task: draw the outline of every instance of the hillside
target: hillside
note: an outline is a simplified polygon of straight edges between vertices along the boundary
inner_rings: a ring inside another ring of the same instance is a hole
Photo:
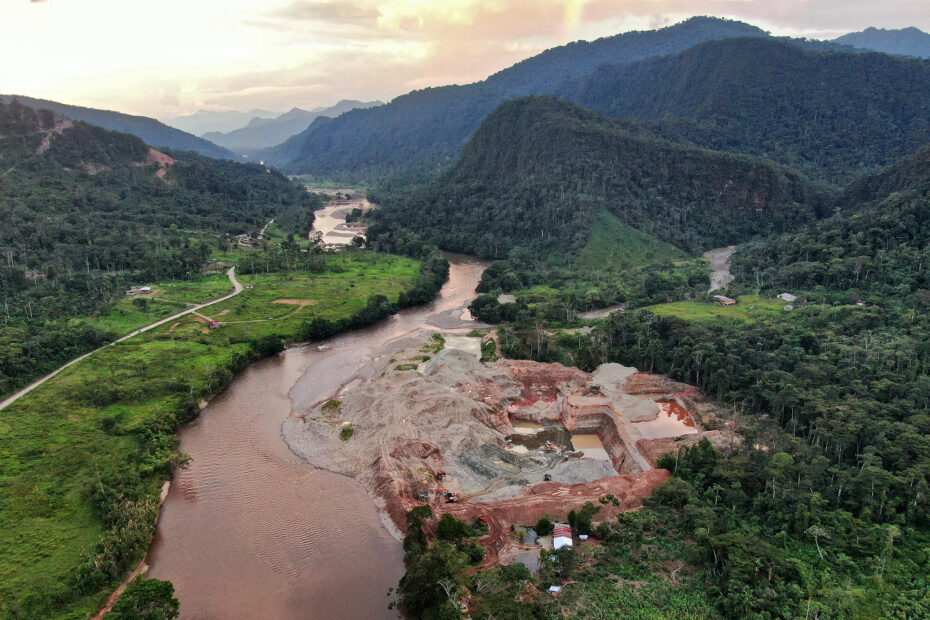
[[[764,32],[748,24],[713,18],[695,18],[657,31],[632,32],[587,42],[578,42],[551,49],[477,83],[418,90],[399,97],[388,104],[367,110],[348,112],[329,124],[312,126],[286,144],[262,152],[258,157],[285,167],[289,172],[322,175],[340,175],[346,178],[372,178],[413,170],[431,171],[450,165],[466,141],[487,114],[507,99],[529,94],[551,93],[557,84],[568,78],[588,74],[604,62],[624,62],[681,51],[703,41],[740,36],[765,36]]]
[[[503,104],[483,122],[453,167],[420,192],[410,197],[378,196],[385,206],[375,214],[377,224],[371,228],[371,239],[398,229],[409,229],[445,249],[501,259],[519,247],[552,260],[567,260],[582,248],[590,238],[592,218],[605,211],[627,225],[692,252],[734,243],[755,235],[787,230],[818,217],[824,201],[819,189],[799,175],[765,160],[686,147],[643,135],[634,135],[614,122],[578,106],[549,97],[528,97]]]
[[[898,55],[930,58],[930,35],[916,28],[912,27],[901,29],[884,29],[871,27],[861,32],[850,33],[834,39],[835,42],[852,46],[858,48]]]
[[[607,605],[632,617],[794,618],[807,616],[839,618],[927,618],[926,548],[930,534],[930,470],[927,405],[930,400],[930,276],[930,145],[892,166],[866,176],[838,198],[838,213],[788,232],[739,245],[732,261],[737,278],[727,293],[740,301],[724,308],[703,292],[693,297],[636,309],[643,296],[626,299],[626,309],[582,330],[531,293],[527,302],[501,305],[483,295],[470,308],[485,319],[499,322],[500,352],[507,357],[559,362],[589,370],[612,361],[693,385],[731,410],[714,421],[722,427],[737,426],[744,441],[728,447],[704,443],[682,450],[679,436],[657,464],[673,474],[636,513],[605,520],[595,533],[597,548],[579,542],[570,561],[560,560],[572,573],[533,582],[542,592],[551,584],[569,585],[551,605],[562,617],[582,617]],[[472,606],[490,615],[513,603],[483,584],[504,582],[507,574],[491,569],[475,576]],[[529,617],[537,600],[524,596],[521,611]],[[798,296],[791,304],[774,296],[786,292]],[[405,579],[417,578],[413,562]]]
[[[253,118],[243,127],[225,133],[213,132],[203,134],[204,138],[237,153],[254,151],[280,144],[292,136],[301,133],[318,117],[335,117],[354,109],[364,109],[381,105],[380,101],[365,102],[352,100],[343,100],[332,106],[319,108],[309,111],[296,108],[274,118]]]
[[[860,299],[879,304],[904,304],[924,311],[930,303],[930,213],[930,144],[895,165],[861,179],[838,199],[843,211],[832,217],[809,225],[796,232],[757,241],[739,249],[734,259],[734,270],[744,281],[760,283],[767,290],[827,291],[837,301],[853,303]]]
[[[81,352],[98,344],[106,335],[68,322],[66,317],[89,314],[104,308],[132,281],[181,278],[200,273],[210,250],[230,244],[228,235],[257,232],[273,217],[285,231],[307,233],[313,221],[312,209],[319,204],[301,188],[278,173],[270,173],[262,167],[206,158],[192,153],[160,153],[133,136],[61,117],[48,110],[40,111],[16,103],[0,105],[0,215],[4,224],[0,231],[0,302],[5,308],[0,349],[0,394],[5,394]]]
[[[649,128],[672,140],[688,140],[707,148],[736,151],[770,158],[836,184],[849,181],[858,173],[892,163],[930,139],[930,62],[872,53],[856,54],[806,51],[787,43],[768,39],[746,38],[704,43],[679,54],[620,65],[604,66],[588,77],[561,88],[562,96],[612,117],[651,121]]]
[[[156,147],[190,151],[213,158],[224,159],[237,159],[233,153],[208,141],[167,125],[152,118],[124,114],[119,112],[81,107],[16,95],[0,95],[0,103],[10,103],[14,98],[22,104],[33,108],[50,110],[56,114],[75,120],[83,121],[109,130],[125,132],[134,135],[146,143]]]

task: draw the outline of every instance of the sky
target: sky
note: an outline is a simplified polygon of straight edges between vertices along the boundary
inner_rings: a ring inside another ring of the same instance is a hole
[[[913,26],[930,32],[930,6],[926,0],[599,0],[161,0],[152,3],[129,0],[0,0],[0,91],[162,118],[185,115],[200,109],[219,110],[265,108],[273,111],[331,105],[341,99],[388,100],[417,88],[476,81],[546,49],[569,42],[670,25],[694,15],[713,15],[746,21],[778,35],[830,38],[870,26],[897,28]]]

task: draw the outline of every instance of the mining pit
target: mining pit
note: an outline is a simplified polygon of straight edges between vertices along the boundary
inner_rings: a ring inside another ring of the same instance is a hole
[[[609,518],[622,511],[636,508],[669,473],[655,467],[656,458],[706,437],[722,449],[732,444],[732,432],[708,428],[719,425],[719,411],[692,387],[617,364],[603,364],[591,373],[560,365],[518,360],[480,361],[480,338],[446,334],[445,346],[437,352],[434,341],[421,334],[389,343],[374,353],[370,367],[333,399],[311,404],[283,423],[282,434],[291,450],[315,466],[358,479],[397,528],[403,531],[407,510],[429,502],[437,517],[445,511],[472,522],[483,515],[490,523],[484,567],[496,562],[504,548],[515,544],[509,535],[510,524],[531,524],[544,515],[563,520],[568,511],[612,493],[620,502],[603,506],[598,518]]]

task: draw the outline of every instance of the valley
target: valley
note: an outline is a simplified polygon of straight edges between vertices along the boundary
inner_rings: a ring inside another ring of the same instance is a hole
[[[147,559],[150,577],[170,579],[185,602],[182,617],[255,617],[302,618],[311,603],[318,617],[398,617],[388,610],[385,594],[403,574],[403,555],[394,525],[382,523],[375,505],[361,485],[351,479],[305,463],[290,451],[281,436],[281,425],[291,418],[293,410],[337,396],[342,387],[365,375],[379,348],[391,341],[435,329],[429,324],[438,317],[460,314],[472,295],[483,265],[466,257],[450,256],[450,277],[435,301],[425,307],[406,310],[375,325],[308,345],[290,348],[274,358],[248,367],[181,432],[180,450],[191,457],[191,465],[178,471],[160,515],[156,537]]]
[[[870,6],[844,13],[861,31],[842,35],[834,11],[779,11],[774,32],[730,18],[673,15],[656,3],[653,30],[628,29],[646,18],[637,7],[551,2],[531,17],[520,4],[297,3],[262,10],[239,7],[205,23],[199,4],[155,62],[107,49],[80,83],[37,55],[11,64],[11,89],[45,83],[38,96],[0,95],[0,619],[197,620],[203,618],[785,618],[870,620],[930,617],[930,38],[915,26],[888,30],[860,23]],[[90,23],[74,15],[85,41],[68,49],[76,60],[113,34],[133,34],[114,11]],[[111,94],[169,122],[85,105]],[[8,15],[63,15],[62,3],[26,2]],[[895,4],[881,13],[908,26],[926,24]],[[68,37],[42,28],[44,48]],[[131,68],[138,93],[115,80]],[[219,36],[236,22],[235,51]]]

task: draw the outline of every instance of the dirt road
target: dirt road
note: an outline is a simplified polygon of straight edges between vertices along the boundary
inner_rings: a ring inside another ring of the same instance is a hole
[[[5,408],[58,374],[67,368],[87,358],[107,346],[121,342],[169,322],[213,304],[229,299],[237,295],[242,291],[243,287],[235,277],[235,267],[231,267],[226,273],[234,288],[233,292],[221,297],[205,303],[197,305],[138,329],[115,340],[114,342],[89,352],[70,361],[44,377],[38,380],[0,402],[0,410]]]

